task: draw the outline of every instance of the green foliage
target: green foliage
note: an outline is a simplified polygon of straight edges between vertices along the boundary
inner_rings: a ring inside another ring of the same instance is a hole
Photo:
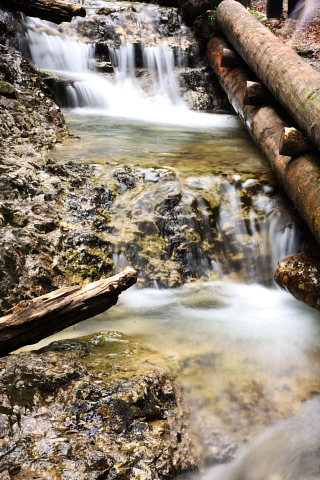
[[[261,22],[264,23],[264,22],[266,18],[264,15],[259,12],[256,11],[249,7],[248,6],[247,11],[250,13],[255,17]]]
[[[216,13],[216,9],[214,9],[214,11],[213,9],[209,15],[208,20],[208,22],[209,24],[212,29],[215,29],[217,26]]]

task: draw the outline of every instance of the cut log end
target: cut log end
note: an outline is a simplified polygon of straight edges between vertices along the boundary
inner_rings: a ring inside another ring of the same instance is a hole
[[[296,158],[303,155],[311,153],[315,153],[317,150],[316,148],[302,132],[293,127],[285,127],[281,133],[279,144],[279,155],[289,156],[293,158]]]

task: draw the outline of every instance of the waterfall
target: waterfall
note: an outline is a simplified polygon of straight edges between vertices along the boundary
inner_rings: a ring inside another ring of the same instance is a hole
[[[241,192],[246,191],[246,187],[250,187],[251,180],[243,183],[240,188],[228,183],[224,185],[217,223],[218,232],[223,240],[228,272],[234,271],[243,272],[242,279],[249,283],[258,283],[270,285],[279,260],[294,254],[302,248],[303,240],[299,229],[283,204],[277,204],[262,191],[252,195],[251,204],[244,209],[241,198]],[[220,265],[218,271],[223,271]]]
[[[183,99],[176,72],[176,66],[181,67],[186,65],[186,57],[178,45],[169,46],[167,41],[159,32],[155,25],[155,7],[142,7],[140,12],[134,14],[134,20],[139,32],[138,40],[129,31],[125,31],[125,20],[127,12],[117,12],[117,23],[121,24],[116,29],[116,41],[109,41],[107,47],[108,55],[111,62],[114,74],[102,75],[95,72],[95,46],[87,37],[85,42],[77,30],[83,19],[73,21],[72,37],[69,36],[71,26],[57,26],[48,22],[28,18],[25,24],[27,32],[32,60],[36,67],[46,71],[57,80],[54,83],[61,106],[74,109],[79,108],[82,113],[88,114],[92,113],[116,117],[137,119],[143,121],[199,127],[222,127],[234,128],[239,126],[238,119],[229,115],[213,115],[191,111]],[[108,29],[108,23],[106,19],[103,28]]]
[[[86,115],[85,130],[78,133],[83,137],[87,132],[90,118],[101,118],[100,131],[106,135],[106,118],[118,118],[123,129],[124,119],[137,120],[146,124],[166,124],[206,133],[224,129],[226,144],[239,127],[239,122],[233,115],[196,112],[189,109],[182,97],[182,90],[177,78],[177,69],[187,70],[188,64],[194,63],[195,47],[180,38],[188,30],[179,24],[179,30],[167,36],[162,32],[158,9],[153,6],[120,7],[115,4],[114,9],[108,8],[108,15],[91,12],[86,19],[75,19],[71,24],[58,26],[35,19],[27,19],[26,26],[33,63],[54,78],[53,84],[60,90],[61,104],[75,115]],[[131,205],[141,204],[141,211],[157,219],[157,227],[166,244],[162,260],[178,259],[184,278],[210,277],[213,271],[217,277],[231,276],[248,283],[271,284],[278,260],[299,251],[302,243],[300,232],[281,204],[277,210],[274,200],[268,197],[267,187],[259,187],[250,200],[241,199],[251,187],[251,180],[243,183],[213,175],[210,180],[204,180],[203,188],[215,191],[217,184],[221,199],[218,209],[209,212],[205,201],[198,190],[178,179],[171,187],[181,193],[181,204],[173,207],[172,214],[176,219],[170,219],[159,213],[166,203],[168,195],[166,188],[159,184],[144,187],[150,198],[164,198],[157,212],[152,203],[136,192]],[[139,247],[131,240],[123,247],[114,246],[112,262],[119,267],[127,249],[133,254],[127,259],[141,269],[145,259],[139,255]],[[123,212],[121,216],[123,224],[119,231],[131,233],[133,218],[137,226],[142,222],[140,218],[134,219],[134,213]],[[97,73],[96,68],[101,63],[101,49],[104,59],[111,62],[112,72]],[[142,152],[149,150],[149,146],[142,143],[138,156],[141,162]],[[134,135],[132,124],[128,124],[128,135]],[[109,151],[110,145],[107,141],[101,151]],[[184,205],[184,199],[193,198],[194,202]],[[122,211],[122,197],[116,211]],[[97,31],[102,40],[94,42]],[[185,213],[185,218],[179,218],[179,210]],[[116,242],[123,244],[121,234]],[[198,177],[194,182],[199,184],[203,181]],[[142,236],[147,237],[149,233],[144,231]],[[166,222],[172,222],[168,229]]]

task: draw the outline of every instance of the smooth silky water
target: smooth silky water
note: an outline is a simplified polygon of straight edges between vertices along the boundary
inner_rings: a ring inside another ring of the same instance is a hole
[[[161,352],[174,367],[190,405],[193,424],[202,444],[205,462],[223,464],[197,474],[192,478],[235,480],[295,480],[320,478],[320,408],[317,396],[320,391],[320,314],[275,287],[267,288],[261,285],[236,283],[226,276],[215,281],[198,281],[173,290],[133,287],[122,294],[117,305],[105,313],[83,322],[41,342],[35,349],[54,340],[76,337],[99,331],[120,331],[148,344],[151,349]],[[90,81],[97,96],[92,100],[91,94],[82,94],[80,104],[84,96],[91,99],[87,105],[64,109],[71,132],[80,136],[81,140],[70,139],[49,154],[63,162],[70,160],[98,164],[105,170],[112,164],[134,164],[142,167],[157,166],[172,168],[185,178],[201,176],[202,182],[217,175],[228,175],[244,182],[251,178],[266,179],[271,185],[274,181],[267,165],[237,120],[229,114],[210,114],[191,112],[176,95],[175,86],[168,96],[165,90],[151,98],[141,94],[134,84],[127,61],[117,81],[112,83],[88,71],[82,56],[72,73],[79,83]],[[52,63],[41,63],[41,57],[46,57],[49,48],[46,42],[58,41],[63,51],[70,48],[70,39],[46,38],[29,19],[29,34],[36,65],[47,70]],[[300,251],[301,245],[293,238],[297,232],[292,228],[290,241],[283,242],[282,234],[275,231],[267,247],[273,249],[274,261]],[[58,53],[59,59],[67,57],[67,65],[57,65],[54,71],[71,70],[68,54],[64,57]],[[87,59],[94,54],[85,46]],[[258,263],[258,258],[248,258],[249,263]],[[58,55],[55,43],[51,54]],[[127,52],[121,51],[122,58],[126,58]],[[122,76],[125,69],[130,76]]]

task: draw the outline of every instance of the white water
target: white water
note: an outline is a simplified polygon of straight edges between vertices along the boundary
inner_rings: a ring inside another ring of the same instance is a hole
[[[40,343],[46,344],[55,339],[76,337],[99,331],[119,331],[143,340],[152,349],[160,352],[172,361],[182,364],[179,379],[193,408],[192,415],[196,431],[209,450],[217,443],[251,443],[236,453],[236,460],[227,465],[212,468],[202,475],[194,474],[193,480],[314,480],[319,478],[319,452],[320,432],[319,401],[307,402],[300,415],[292,416],[298,409],[299,403],[310,396],[310,391],[319,389],[320,361],[320,329],[319,314],[280,290],[271,290],[258,285],[242,285],[223,282],[214,282],[187,286],[174,290],[138,289],[134,287],[123,293],[118,305],[107,312],[64,331]],[[258,388],[258,401],[251,392],[251,388]],[[249,411],[253,414],[256,422],[251,421]],[[270,423],[275,423],[274,427],[265,430]],[[279,422],[279,418],[291,417],[287,420]]]
[[[134,46],[123,37],[121,46],[117,49],[110,47],[110,52],[116,74],[114,83],[89,69],[94,56],[94,50],[91,44],[84,43],[78,39],[72,39],[65,35],[58,32],[55,25],[35,19],[28,19],[27,23],[29,44],[33,62],[37,68],[49,71],[54,74],[69,81],[67,89],[68,102],[77,112],[85,115],[96,114],[106,116],[135,119],[143,121],[177,125],[191,126],[195,128],[239,128],[239,121],[231,115],[221,115],[209,114],[191,111],[182,100],[180,96],[174,69],[173,53],[164,39],[157,45],[145,45],[144,50],[145,67],[149,70],[153,85],[152,92],[147,95],[140,87],[135,76]]]

